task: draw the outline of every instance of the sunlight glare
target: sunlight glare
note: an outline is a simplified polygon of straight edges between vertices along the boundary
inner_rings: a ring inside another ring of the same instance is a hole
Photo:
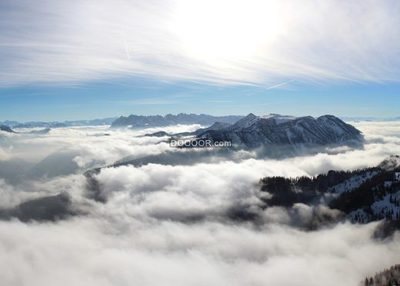
[[[174,13],[174,21],[173,29],[181,43],[183,51],[188,55],[202,61],[213,62],[218,62],[246,60],[250,60],[257,56],[261,52],[265,53],[274,42],[282,31],[282,26],[283,19],[276,1],[261,1],[257,0],[247,1],[217,0],[189,1],[178,1]]]

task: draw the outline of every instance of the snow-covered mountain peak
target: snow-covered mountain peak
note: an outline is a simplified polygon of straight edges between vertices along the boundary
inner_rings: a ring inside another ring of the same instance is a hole
[[[317,119],[311,116],[297,117],[273,114],[260,117],[251,113],[229,127],[216,130],[205,131],[198,134],[202,139],[207,138],[213,141],[230,141],[234,144],[250,147],[258,147],[262,145],[275,145],[275,146],[308,144],[320,146],[331,144],[341,144],[347,142],[362,143],[362,139],[361,132],[352,126],[333,116],[326,115]]]
[[[400,168],[400,156],[398,155],[391,155],[391,156],[380,163],[378,167],[379,167],[386,170],[390,171],[396,169],[396,168]]]
[[[261,118],[266,119],[272,119],[274,120],[276,124],[280,124],[297,119],[297,117],[292,116],[288,115],[284,115],[272,113],[270,114],[269,114],[261,116]]]
[[[259,120],[260,120],[260,117],[255,115],[252,112],[245,117],[239,120],[234,124],[230,127],[233,129],[241,129],[250,127],[252,125]]]

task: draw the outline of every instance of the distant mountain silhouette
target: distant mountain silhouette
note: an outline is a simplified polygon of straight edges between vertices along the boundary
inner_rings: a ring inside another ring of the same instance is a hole
[[[0,125],[6,125],[12,128],[57,128],[61,127],[80,126],[91,126],[106,125],[110,125],[116,118],[114,117],[112,118],[95,119],[89,120],[82,120],[60,121],[32,121],[26,122],[8,121],[0,122]]]
[[[16,133],[8,126],[4,125],[0,125],[0,131],[2,131],[10,133]]]
[[[191,124],[210,125],[217,121],[227,123],[233,123],[243,117],[243,116],[230,115],[226,116],[215,116],[203,114],[189,114],[182,113],[175,115],[169,114],[164,116],[158,115],[147,116],[137,115],[122,116],[115,120],[111,125],[113,127],[123,127],[130,126],[135,128],[146,127],[158,127],[181,124]]]

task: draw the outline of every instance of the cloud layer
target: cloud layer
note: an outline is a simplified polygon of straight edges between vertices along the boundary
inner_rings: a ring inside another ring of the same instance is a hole
[[[126,156],[138,157],[171,152],[170,147],[159,138],[140,136],[158,130],[107,130],[101,127],[62,128],[51,130],[48,135],[1,134],[1,165],[7,166],[20,160],[28,164],[23,177],[13,181],[1,167],[0,181],[1,209],[13,207],[30,200],[63,193],[69,195],[73,208],[79,215],[61,221],[23,223],[16,220],[0,221],[0,268],[9,270],[0,272],[0,279],[7,285],[104,285],[255,285],[357,285],[365,276],[396,263],[400,252],[400,238],[397,233],[391,240],[379,242],[372,239],[376,223],[360,226],[345,223],[309,232],[292,227],[293,223],[309,220],[312,208],[299,204],[294,207],[295,216],[281,208],[259,209],[261,195],[256,182],[263,176],[289,176],[314,175],[332,169],[355,169],[375,165],[392,153],[400,154],[400,124],[396,122],[361,122],[356,125],[364,132],[367,142],[364,149],[355,150],[344,148],[317,154],[278,160],[257,157],[253,153],[245,154],[242,159],[180,165],[150,164],[138,167],[126,166],[104,168],[95,175],[107,200],[105,204],[89,199],[86,194],[86,179],[82,174],[85,170],[102,165],[108,165]],[[253,223],[227,218],[236,209],[249,211],[258,215],[259,223]],[[76,162],[76,168],[51,177],[48,172],[56,166],[68,166],[67,162]],[[196,126],[171,127],[170,131],[193,130]],[[29,176],[31,168],[36,170],[39,164],[42,175]],[[47,158],[55,156],[56,160],[43,162]],[[60,159],[56,154],[68,154]]]
[[[400,40],[399,21],[400,4],[396,0],[343,2],[315,0],[304,2],[290,0],[214,1],[153,0],[149,1],[92,1],[36,1],[34,6],[28,0],[2,1],[0,16],[0,56],[2,63],[0,70],[0,86],[30,83],[79,83],[84,81],[131,76],[144,76],[158,79],[181,80],[192,80],[226,84],[237,83],[265,84],[273,86],[289,80],[324,81],[397,81],[400,70]]]
[[[318,285],[322,282],[326,285],[357,285],[361,277],[370,273],[374,273],[377,267],[382,268],[398,262],[399,238],[385,244],[377,243],[368,238],[374,225],[359,227],[340,225],[333,229],[310,233],[274,226],[259,230],[255,230],[246,226],[234,227],[222,224],[209,223],[198,225],[187,225],[168,222],[152,224],[134,220],[120,220],[110,221],[91,219],[62,222],[58,224],[44,225],[33,224],[29,226],[16,222],[5,223],[0,221],[0,266],[9,271],[1,271],[0,277],[5,285],[99,285],[103,286],[128,285],[274,285]]]

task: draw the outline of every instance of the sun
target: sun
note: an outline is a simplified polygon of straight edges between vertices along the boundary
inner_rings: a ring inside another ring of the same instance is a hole
[[[173,14],[172,28],[184,52],[189,56],[202,61],[210,62],[214,64],[247,60],[252,60],[261,53],[265,54],[268,49],[275,41],[282,31],[283,25],[283,18],[279,11],[279,7],[276,1],[261,1],[253,0],[247,1],[223,0],[211,1],[213,0],[191,1],[177,1]]]

